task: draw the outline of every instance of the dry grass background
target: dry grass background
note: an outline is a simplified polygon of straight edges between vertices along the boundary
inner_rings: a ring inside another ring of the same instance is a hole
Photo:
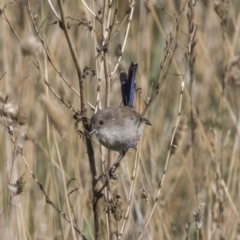
[[[239,135],[240,131],[239,111],[240,107],[239,95],[240,67],[240,0],[196,1],[191,0],[149,1],[106,1],[104,12],[104,1],[64,1],[63,6],[69,33],[84,77],[85,89],[85,99],[88,103],[86,116],[90,118],[93,114],[92,106],[120,105],[121,101],[119,74],[122,70],[127,71],[131,61],[138,63],[137,86],[142,90],[137,92],[136,110],[140,112],[148,106],[146,116],[153,125],[147,128],[136,152],[131,149],[126,155],[117,171],[118,180],[110,182],[97,202],[97,210],[93,206],[92,172],[89,167],[88,152],[81,121],[75,129],[74,113],[80,112],[78,75],[64,33],[55,14],[51,10],[48,1],[12,1],[0,0],[0,77],[0,135],[0,183],[1,187],[0,202],[0,227],[1,239],[167,239],[240,239],[240,193]],[[107,154],[93,137],[93,142],[97,174],[101,175],[106,164]],[[59,16],[59,1],[53,0],[52,4]],[[119,66],[117,64],[125,39],[126,43]],[[107,36],[107,44],[104,49],[102,44],[103,36]],[[36,32],[37,28],[44,43],[45,50]],[[104,179],[97,182],[97,190],[103,185]],[[110,17],[110,23],[101,20],[103,16]],[[113,161],[118,156],[114,152],[111,156]],[[173,143],[170,148],[170,141],[174,136]],[[106,91],[109,82],[110,92]],[[132,19],[128,20],[132,10]],[[94,17],[89,8],[98,18]]]

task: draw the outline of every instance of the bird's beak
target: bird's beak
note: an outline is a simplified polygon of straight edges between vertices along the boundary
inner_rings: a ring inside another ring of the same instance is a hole
[[[95,133],[97,130],[98,129],[93,129],[89,134],[91,135]]]

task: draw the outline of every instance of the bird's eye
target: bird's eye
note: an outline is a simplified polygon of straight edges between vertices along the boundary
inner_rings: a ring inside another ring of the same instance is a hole
[[[99,122],[100,125],[103,125],[104,123],[103,119],[102,121],[101,119]]]

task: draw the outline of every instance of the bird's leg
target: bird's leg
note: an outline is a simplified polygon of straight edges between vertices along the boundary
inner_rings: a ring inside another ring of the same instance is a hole
[[[119,166],[121,161],[124,157],[126,153],[128,150],[128,149],[124,150],[123,149],[122,153],[119,154],[119,155],[112,166],[109,171],[109,174],[110,178],[116,180],[117,178],[115,172],[116,170]]]
[[[114,163],[109,170],[108,175],[109,173],[109,178],[112,179],[116,180],[117,178],[116,174],[115,173],[116,170],[119,166],[121,161],[125,155],[128,150],[129,149],[123,150],[122,153],[121,152],[117,158]],[[97,178],[97,181],[99,181],[102,177],[107,175],[107,172],[104,173]]]
[[[104,176],[106,177],[105,183],[103,185],[98,191],[98,194],[101,194],[102,190],[108,185],[109,179],[117,180],[117,177],[115,173],[116,169],[119,167],[120,163],[120,162],[123,158],[128,150],[127,148],[126,150],[125,150],[121,153],[119,155],[112,166],[109,170],[108,175],[109,173],[108,177],[106,172],[102,174],[102,175],[97,178],[97,182],[98,181]]]

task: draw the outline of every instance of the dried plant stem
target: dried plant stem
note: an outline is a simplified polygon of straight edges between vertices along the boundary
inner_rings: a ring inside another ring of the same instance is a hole
[[[199,230],[197,228],[196,232],[197,236],[197,240],[199,240]]]
[[[174,59],[176,48],[177,50],[178,42],[177,44],[178,38],[178,33],[180,21],[182,15],[184,11],[187,0],[186,0],[179,14],[178,18],[175,19],[176,21],[173,32],[169,36],[170,39],[165,43],[167,43],[166,52],[164,59],[160,65],[160,67],[161,71],[159,75],[159,79],[154,92],[150,98],[143,111],[142,112],[143,117],[146,113],[148,109],[157,96],[159,92],[160,88],[164,81],[166,77],[171,64]],[[159,29],[163,34],[165,37],[165,34],[162,29],[161,25],[158,19],[155,11],[151,4],[150,5],[150,9],[154,17],[155,22],[156,22]],[[175,37],[175,42],[172,50],[172,46],[174,39],[173,35],[177,35]],[[166,65],[166,70],[165,68]]]
[[[14,35],[17,39],[19,42],[19,43],[23,43],[22,42],[20,38],[15,30],[12,25],[5,13],[4,11],[3,13],[4,19],[7,23]],[[32,62],[33,62],[37,69],[38,69],[40,68],[37,62],[31,57]]]
[[[130,11],[128,19],[128,23],[126,31],[125,36],[123,43],[121,47],[120,54],[114,69],[110,74],[110,77],[114,75],[117,70],[122,58],[123,53],[125,48],[128,36],[131,24],[131,22],[134,10],[135,2],[136,1],[132,0],[132,2],[130,4]]]
[[[108,37],[110,20],[111,14],[111,7],[112,1],[104,0],[103,10],[102,25],[102,37],[103,35],[102,48],[106,50],[102,50],[103,61],[101,65],[101,69],[104,68],[104,73],[106,85],[105,100],[105,108],[110,106],[110,91],[111,93],[108,65],[108,55],[106,47],[105,44]],[[107,238],[110,239],[111,234],[112,230],[112,227],[111,214],[109,210],[107,214],[106,212],[107,226]],[[111,154],[110,150],[107,150],[107,159],[108,157],[107,164],[107,171],[109,171],[111,163]],[[105,192],[107,200],[107,204],[110,200],[110,195],[109,187],[107,187],[106,189],[105,187]],[[109,183],[109,174],[107,174],[107,183]],[[104,169],[104,166],[101,167]]]
[[[204,130],[202,124],[199,119],[196,119],[198,124],[200,128],[200,130],[203,134],[204,142],[206,142],[206,145],[211,157],[213,165],[213,168],[215,172],[220,180],[221,187],[223,188],[229,202],[233,212],[235,215],[239,224],[240,224],[240,217],[236,207],[233,201],[231,196],[230,195],[228,188],[224,180],[221,175],[218,164],[215,159],[214,157],[213,148],[212,150],[211,145],[208,140],[206,134],[204,134]]]
[[[98,17],[88,6],[84,0],[82,0],[83,3],[86,8],[96,20],[98,20],[101,24],[101,21]]]
[[[16,196],[18,205],[18,207],[20,214],[21,222],[23,226],[24,231],[23,229],[24,238],[22,239],[27,239],[28,236],[28,239],[31,239],[30,235],[25,223],[22,212],[22,208],[21,203],[19,197],[20,196]],[[27,233],[27,237],[26,235]]]
[[[96,90],[97,88],[97,93],[96,100],[98,104],[100,101],[100,93],[101,87],[100,89],[101,85],[101,81],[99,81],[100,77],[99,77],[100,75],[99,74],[97,61],[94,61],[96,71],[97,81],[97,85]],[[97,41],[94,33],[93,35],[94,49],[97,49]],[[96,22],[94,20],[94,16],[92,16],[93,27],[95,30],[96,26]],[[95,3],[96,2],[92,1],[93,8],[94,10]],[[97,111],[97,108],[95,108],[95,111]]]
[[[48,59],[51,64],[55,70],[63,80],[66,85],[78,96],[80,97],[80,95],[71,85],[68,81],[63,75],[62,73],[58,68],[52,59],[44,41],[40,34],[39,29],[38,29],[33,16],[32,13],[30,2],[29,0],[28,1],[28,11],[35,30],[40,41],[41,42]]]
[[[132,206],[133,199],[135,187],[136,185],[136,177],[138,172],[139,166],[139,161],[140,155],[139,151],[137,151],[135,157],[135,159],[133,171],[131,179],[131,183],[130,188],[128,195],[128,203],[129,203],[127,207],[126,213],[125,213],[122,225],[120,231],[118,235],[118,240],[119,240],[123,237],[123,233],[127,223],[127,220],[129,224],[130,217],[129,219],[129,214],[131,210]],[[137,148],[138,149],[141,149],[141,140]],[[139,147],[140,145],[140,148]]]
[[[110,22],[111,10],[111,0],[108,6],[108,0],[104,0],[103,12],[102,27],[102,32],[103,38],[102,45],[103,49],[105,47],[106,39],[108,36],[108,31]],[[110,81],[108,67],[108,57],[107,50],[103,50],[102,55],[103,53],[103,63],[105,79],[106,84],[105,103],[105,107],[109,107],[110,105],[110,90],[111,92],[110,85]],[[107,21],[106,23],[106,19],[107,17]]]
[[[129,19],[129,14],[128,12],[122,21],[119,26],[114,32],[112,35],[112,32],[110,32],[109,37],[109,39],[107,43],[108,43],[114,39],[121,29],[126,21]]]
[[[238,150],[239,142],[240,134],[239,136],[240,128],[240,110],[239,108],[238,115],[237,127],[237,131],[235,137],[233,148],[232,152],[231,157],[229,168],[229,172],[227,182],[227,186],[229,189],[233,175],[234,163],[235,163],[237,150]]]
[[[190,80],[189,89],[190,101],[191,111],[190,115],[191,119],[191,134],[192,154],[192,161],[195,166],[196,167],[197,167],[196,164],[197,162],[195,158],[194,144],[195,142],[195,132],[196,126],[194,112],[193,99],[192,101],[193,95],[193,86],[195,71],[195,58],[194,49],[196,42],[195,37],[196,33],[195,35],[194,33],[193,40],[190,47],[191,49],[191,51],[189,55],[189,74]],[[194,18],[195,14],[194,7],[194,3],[191,1],[193,0],[189,0],[188,3],[188,30],[190,35],[194,29]],[[196,186],[195,189],[196,191]]]
[[[55,170],[52,163],[51,145],[50,134],[50,132],[49,117],[47,113],[46,118],[46,134],[47,142],[48,154],[50,161],[51,171],[53,179],[54,187],[54,192],[55,190],[57,200],[58,208],[60,208],[60,201],[59,192],[58,190],[56,177]],[[45,53],[44,54],[44,79],[48,84],[48,76],[47,61],[47,57]],[[62,224],[60,217],[60,215],[58,215],[60,225],[62,236],[64,236]],[[49,89],[46,84],[45,90],[47,98],[49,98]]]
[[[52,0],[48,0],[49,5],[54,14],[57,18],[59,20],[61,20],[59,14],[58,16],[57,12],[53,6],[52,2],[50,1]]]
[[[118,239],[121,239],[123,236],[124,230],[127,224],[127,220],[129,225],[130,220],[129,216],[132,206],[133,199],[134,195],[134,192],[136,184],[136,177],[138,174],[139,165],[140,159],[140,154],[138,149],[141,149],[142,147],[142,138],[138,143],[137,150],[135,156],[134,166],[131,178],[131,182],[129,191],[128,196],[128,204],[127,209],[125,213],[120,231],[118,234]],[[141,102],[142,93],[140,89],[139,94],[139,102],[138,108],[139,112],[141,108]]]
[[[84,82],[82,78],[82,71],[80,67],[79,60],[78,62],[77,54],[75,50],[71,39],[68,33],[66,25],[64,12],[62,2],[61,0],[58,0],[58,3],[60,11],[62,28],[64,32],[69,48],[70,51],[75,65],[78,77],[80,92],[80,100],[81,111],[82,113],[86,112],[85,91]]]
[[[50,199],[44,189],[42,184],[39,182],[29,165],[22,151],[18,146],[13,138],[14,137],[11,137],[11,141],[16,147],[16,149],[21,156],[28,170],[31,174],[31,175],[34,180],[38,185],[40,189],[43,193],[46,198],[46,202],[52,206],[69,224],[70,222],[70,220],[69,219],[64,212],[63,212],[57,207],[55,205]],[[86,237],[82,234],[78,228],[79,227],[74,226],[75,231],[85,240],[86,240]],[[6,127],[9,128],[8,124],[5,122]],[[5,117],[1,116],[3,119],[4,121],[4,118]]]
[[[187,57],[188,55],[186,67],[183,79],[181,85],[181,90],[179,102],[178,114],[175,126],[174,127],[170,143],[170,147],[168,151],[167,157],[164,169],[162,178],[159,183],[159,187],[158,190],[151,212],[148,217],[144,226],[144,228],[141,234],[138,239],[140,240],[143,237],[145,228],[147,227],[154,212],[161,193],[162,188],[166,175],[171,154],[171,150],[173,146],[172,146],[175,135],[177,129],[181,114],[182,108],[182,102],[183,94],[185,86],[186,76],[189,64],[189,55],[191,51],[191,46],[193,39],[194,34],[195,36],[196,26],[194,26],[194,29],[190,38],[189,44],[188,46],[188,50]]]
[[[89,162],[91,174],[92,176],[92,185],[93,199],[96,199],[97,190],[96,189],[97,179],[96,181],[97,172],[95,162],[94,153],[92,144],[91,140],[88,136],[88,132],[90,132],[90,127],[88,122],[86,118],[85,119],[86,113],[85,90],[84,78],[83,80],[82,76],[82,72],[80,66],[75,49],[74,48],[70,37],[68,33],[66,25],[65,20],[63,5],[61,0],[58,0],[59,9],[60,9],[61,20],[61,24],[68,44],[77,72],[79,84],[80,96],[81,115],[83,116],[83,120],[82,121],[84,129],[84,133],[86,137],[86,144]],[[93,204],[94,221],[95,225],[95,239],[99,239],[100,237],[100,227],[99,222],[98,205],[98,201],[94,201]]]
[[[64,190],[64,191],[67,207],[70,223],[73,239],[75,240],[77,239],[76,236],[74,229],[73,221],[74,221],[72,216],[70,207],[68,195],[66,187],[67,186],[64,174],[64,170],[63,168],[61,155],[59,150],[58,143],[57,144],[55,133],[53,133],[54,142],[58,158],[60,167],[61,168],[61,172],[64,188],[63,186]]]
[[[77,114],[78,112],[73,105],[71,105],[65,101],[64,101],[63,97],[60,96],[48,82],[45,78],[43,79],[45,84],[47,85],[50,90],[59,101],[63,103],[66,107],[72,111],[72,112]],[[93,105],[92,108],[94,108]]]
[[[36,61],[31,57],[31,60],[35,66],[39,71],[41,76],[44,81],[44,82],[55,96],[56,97],[68,108],[72,111],[72,112],[77,113],[77,112],[73,106],[69,104],[65,101],[64,101],[63,97],[59,96],[57,93],[45,78],[42,72],[41,71],[40,67]],[[4,17],[5,19],[13,33],[20,43],[22,43],[21,39],[20,39],[10,22],[5,13],[3,11]],[[69,87],[72,90],[79,96],[80,96],[78,92],[74,89],[71,86],[64,77],[58,69],[57,68],[55,69],[59,74],[59,76],[63,78],[63,79]],[[88,101],[87,104],[92,108],[90,109],[94,109],[94,108]],[[49,56],[48,54],[48,59],[52,59]],[[32,13],[30,16],[32,17]],[[56,65],[52,66],[55,68],[54,66]],[[43,46],[45,46],[44,44]],[[47,53],[46,51],[45,53]]]
[[[240,218],[239,211],[238,211],[236,206],[235,205],[229,192],[228,187],[227,187],[225,182],[223,178],[221,181],[221,184],[225,192],[227,198],[234,214],[235,215],[239,225],[240,223]]]

